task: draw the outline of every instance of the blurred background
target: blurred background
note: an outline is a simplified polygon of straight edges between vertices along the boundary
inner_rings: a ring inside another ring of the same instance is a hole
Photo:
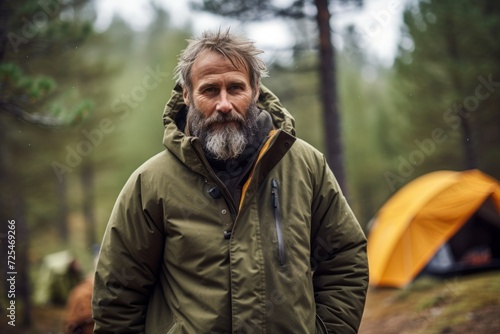
[[[5,329],[41,333],[59,333],[69,290],[93,271],[93,261],[115,200],[129,175],[148,158],[162,150],[162,112],[174,83],[172,78],[178,55],[187,45],[186,39],[205,30],[231,27],[233,32],[244,34],[255,41],[270,69],[270,77],[263,80],[295,118],[298,136],[324,152],[365,231],[369,232],[370,222],[384,203],[399,189],[418,177],[437,170],[461,171],[476,168],[496,179],[500,179],[500,42],[500,3],[493,0],[398,0],[251,0],[139,0],[126,2],[115,0],[0,0],[0,200],[2,263],[0,276],[5,283],[9,272],[15,271],[16,328],[9,326]],[[0,303],[3,315],[10,302],[10,282],[2,284]],[[15,224],[15,248],[8,241],[8,232]],[[10,269],[7,255],[15,249],[15,267]],[[10,318],[2,316],[0,327],[5,326]]]

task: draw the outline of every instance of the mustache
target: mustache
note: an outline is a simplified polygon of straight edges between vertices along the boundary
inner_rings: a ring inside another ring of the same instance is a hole
[[[243,116],[238,113],[234,111],[229,111],[231,112],[224,113],[217,111],[214,114],[209,117],[204,122],[206,126],[209,126],[216,123],[235,122],[244,123],[245,120]]]

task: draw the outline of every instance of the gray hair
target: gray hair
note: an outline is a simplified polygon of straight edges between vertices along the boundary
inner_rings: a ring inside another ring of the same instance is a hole
[[[216,32],[206,31],[199,37],[194,39],[188,40],[189,44],[180,54],[178,63],[174,71],[175,79],[185,88],[191,91],[192,87],[191,69],[198,56],[205,51],[218,52],[231,61],[237,67],[242,66],[248,69],[250,76],[250,83],[253,90],[257,87],[263,77],[268,77],[268,72],[267,67],[263,61],[256,56],[264,52],[254,46],[254,42],[244,37],[231,34],[229,29],[222,31],[220,29]]]

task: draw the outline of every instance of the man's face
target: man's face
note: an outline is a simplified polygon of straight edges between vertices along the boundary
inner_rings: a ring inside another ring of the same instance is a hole
[[[227,113],[233,111],[243,116],[252,100],[257,100],[250,83],[248,69],[243,66],[235,67],[231,61],[217,52],[206,51],[200,54],[194,63],[191,69],[191,82],[192,91],[189,92],[185,89],[183,93],[184,99],[188,107],[192,104],[198,109],[204,113],[206,117],[210,117],[214,112]]]
[[[248,137],[254,135],[256,131],[256,121],[259,111],[255,104],[256,97],[250,83],[248,70],[244,67],[236,67],[225,57],[215,52],[207,52],[201,54],[194,64],[191,70],[192,91],[188,92],[185,88],[183,94],[185,102],[189,107],[188,125],[193,135],[199,137],[206,151],[216,158],[222,160],[234,159],[240,155],[248,143]]]

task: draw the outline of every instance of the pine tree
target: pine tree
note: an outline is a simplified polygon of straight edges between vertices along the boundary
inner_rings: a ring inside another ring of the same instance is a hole
[[[499,177],[498,164],[500,160],[498,149],[500,142],[498,113],[496,109],[500,101],[499,89],[500,85],[500,47],[498,43],[497,33],[500,28],[500,5],[494,0],[468,1],[440,1],[421,1],[407,8],[404,14],[405,29],[395,67],[399,79],[397,83],[402,99],[399,110],[411,120],[411,127],[402,131],[401,135],[408,144],[405,149],[407,158],[415,172],[408,176],[407,180],[429,171],[439,169],[462,169],[479,168],[494,176]],[[407,154],[418,151],[423,154],[413,154],[413,158]]]

